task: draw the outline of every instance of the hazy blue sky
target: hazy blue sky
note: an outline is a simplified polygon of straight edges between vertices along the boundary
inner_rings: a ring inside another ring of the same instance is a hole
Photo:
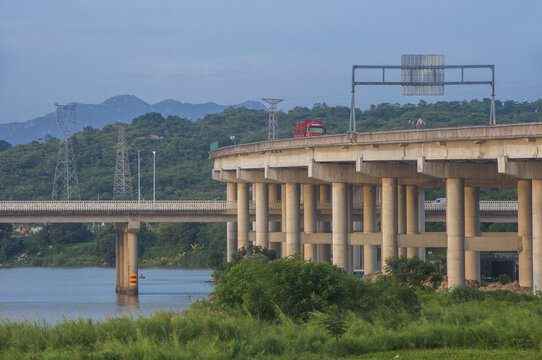
[[[443,53],[447,64],[496,64],[496,98],[522,101],[542,98],[542,0],[512,1],[476,1],[472,0],[436,1],[411,0],[407,1],[240,1],[56,0],[0,0],[0,122],[22,121],[53,111],[53,104],[70,102],[97,103],[117,94],[133,94],[150,103],[169,98],[196,103],[212,101],[223,104],[235,103],[267,97],[281,97],[286,99],[279,108],[288,109],[297,105],[310,106],[315,102],[349,105],[351,64],[400,64],[401,54]],[[366,107],[370,104],[384,102],[418,102],[420,97],[400,97],[400,87],[358,88],[357,106]],[[489,97],[488,86],[446,88],[446,97],[424,97],[428,101]]]

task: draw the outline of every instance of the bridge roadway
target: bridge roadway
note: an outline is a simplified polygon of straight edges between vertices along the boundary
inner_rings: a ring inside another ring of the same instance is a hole
[[[360,265],[367,273],[376,269],[377,246],[381,246],[381,261],[393,255],[424,256],[424,247],[443,246],[447,247],[447,271],[449,287],[463,286],[466,279],[480,280],[480,250],[505,250],[518,252],[520,286],[542,289],[542,159],[542,123],[520,124],[359,133],[279,140],[231,146],[210,151],[210,159],[214,162],[213,179],[227,183],[227,200],[237,201],[237,221],[228,222],[228,258],[238,248],[245,246],[252,240],[258,245],[274,249],[285,255],[302,253],[305,258],[320,261],[329,261],[349,272]],[[480,233],[480,222],[485,220],[479,199],[479,188],[516,188],[518,192],[517,215],[518,233]],[[446,233],[424,233],[425,222],[422,201],[425,188],[446,188],[447,204],[445,212],[434,216],[446,219]],[[248,198],[251,187],[256,202],[255,233],[249,231],[250,215]],[[323,221],[318,216],[317,202],[331,202],[331,221]],[[271,218],[268,203],[283,199],[280,223]],[[363,221],[356,221],[353,203],[357,200],[363,202]],[[381,226],[377,224],[377,197],[382,205]],[[283,246],[276,242],[278,234],[284,234]],[[304,202],[303,215],[300,210],[302,198]]]

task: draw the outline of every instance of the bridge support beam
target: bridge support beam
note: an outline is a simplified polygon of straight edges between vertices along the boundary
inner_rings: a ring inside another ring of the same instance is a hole
[[[115,223],[116,235],[116,249],[118,250],[116,258],[117,261],[116,266],[116,277],[117,281],[116,292],[121,294],[138,296],[138,240],[137,235],[139,231],[139,222],[129,222],[127,223]]]
[[[390,257],[398,256],[397,241],[397,178],[382,178],[382,209],[381,211],[383,240],[382,245],[382,269],[385,269],[385,261]]]
[[[256,213],[256,245],[261,247],[265,249],[269,249],[269,218],[268,213],[269,209],[268,192],[268,184],[264,183],[255,183]]]
[[[348,271],[348,255],[347,251],[348,245],[348,219],[347,200],[348,192],[346,183],[332,183],[332,234],[333,264],[343,269],[343,270]]]
[[[465,279],[465,258],[464,243],[465,235],[464,206],[464,180],[457,178],[448,178],[446,181],[446,219],[447,241],[447,266],[448,288],[464,287]]]
[[[480,236],[480,225],[479,192],[479,187],[464,187],[465,203],[465,237],[471,237]],[[465,276],[467,280],[475,280],[480,284],[481,280],[480,273],[480,251],[465,251]]]
[[[521,249],[518,256],[519,274],[519,285],[522,287],[533,287],[533,270],[532,247],[532,220],[533,222],[532,213],[532,191],[531,180],[518,180],[517,184],[518,196],[518,234],[521,238]]]
[[[419,234],[419,226],[418,215],[419,213],[418,190],[417,186],[412,186],[408,185],[410,186],[406,186],[406,234]],[[416,257],[414,256],[420,257],[419,253],[419,249],[415,247],[407,247],[407,257],[409,258]]]
[[[248,235],[249,231],[249,187],[247,183],[237,183],[237,214],[238,218],[237,225],[238,223],[237,243],[238,249],[244,248],[247,249],[249,241]]]
[[[280,188],[278,184],[268,184],[268,198],[269,202],[273,202],[274,203],[280,201]],[[276,252],[275,253],[278,258],[281,256],[281,249],[282,243],[276,242],[269,242],[269,249]],[[281,232],[280,226],[280,222],[276,221],[269,221],[269,232]]]
[[[316,203],[316,185],[308,184],[302,185],[303,189],[304,209],[304,233],[310,234],[317,232],[316,225],[317,210]],[[304,260],[311,260],[315,262],[317,261],[317,245],[313,244],[303,244],[304,250]]]
[[[364,233],[374,233],[378,232],[376,197],[376,188],[373,186],[363,186],[363,227]],[[377,245],[363,245],[363,263],[364,273],[367,274],[377,270]]]
[[[300,251],[300,185],[297,183],[286,183],[286,240],[287,256],[298,254]]]
[[[227,261],[232,261],[232,255],[236,253],[238,249],[237,240],[237,222],[227,222]],[[235,204],[237,201],[237,184],[230,181],[227,185],[227,200],[229,204]]]
[[[327,244],[318,244],[319,258],[319,262],[331,263],[331,245]],[[319,185],[319,201],[322,203],[328,203],[330,200],[330,185]],[[331,232],[331,226],[330,222],[326,221],[320,221],[318,224],[318,232],[327,233]]]

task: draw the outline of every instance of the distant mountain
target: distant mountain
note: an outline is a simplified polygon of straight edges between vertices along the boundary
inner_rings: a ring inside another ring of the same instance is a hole
[[[230,105],[221,105],[211,102],[200,104],[183,103],[176,100],[168,99],[152,105],[132,95],[119,95],[108,99],[100,104],[81,104],[77,103],[76,112],[77,125],[76,132],[88,126],[95,128],[101,128],[106,125],[117,122],[130,123],[133,118],[151,112],[161,113],[164,117],[175,115],[193,120],[201,118],[208,114],[219,113],[230,107],[236,108],[244,107],[248,109],[265,110],[266,106],[256,101],[248,101],[240,104]],[[55,112],[24,122],[15,122],[0,124],[0,140],[4,140],[13,145],[21,144],[51,136],[59,138],[59,134]]]

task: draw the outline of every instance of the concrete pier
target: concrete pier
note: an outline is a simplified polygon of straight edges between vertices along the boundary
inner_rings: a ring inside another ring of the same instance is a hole
[[[533,287],[533,264],[532,249],[533,233],[532,222],[533,220],[532,205],[533,198],[532,193],[531,180],[518,180],[517,184],[518,198],[518,235],[521,239],[521,249],[518,254],[519,276],[519,285],[523,287]]]
[[[533,292],[535,293],[540,290],[542,290],[542,180],[532,180],[532,233],[533,237],[532,250],[533,278]]]
[[[316,221],[317,217],[316,190],[316,186],[311,184],[304,184],[303,187],[304,211],[304,233],[311,234],[317,232],[317,223]],[[303,244],[304,250],[304,259],[307,260],[317,261],[317,244]]]
[[[407,223],[406,192],[406,186],[399,184],[397,190],[397,234],[407,234]],[[398,256],[402,256],[407,257],[407,247],[398,247]]]
[[[398,256],[397,241],[397,178],[382,178],[382,211],[381,209],[382,218],[382,269],[385,269],[385,261],[390,257]]]
[[[120,294],[131,295],[138,295],[138,239],[137,235],[139,231],[139,222],[130,222],[126,223],[115,223],[116,237],[116,248],[117,252],[116,257],[116,292]]]
[[[248,248],[249,238],[249,187],[247,183],[237,183],[237,222],[238,226],[237,241],[238,249],[244,248]]]
[[[268,184],[268,199],[270,203],[275,203],[280,201],[280,186],[277,184]],[[269,249],[275,251],[276,256],[279,257],[281,256],[281,242],[269,242]],[[269,232],[281,232],[281,225],[279,221],[269,221]]]
[[[464,180],[456,178],[448,178],[446,181],[446,219],[447,241],[447,266],[448,288],[464,287],[465,279],[465,254],[464,247],[465,233],[464,210]]]
[[[418,216],[419,212],[418,205],[418,188],[415,186],[406,186],[406,234],[412,235],[419,233],[419,223]],[[414,256],[420,257],[419,253],[419,249],[415,247],[407,247],[407,257],[409,258],[416,257]]]
[[[347,271],[348,269],[348,255],[347,251],[348,243],[348,232],[347,195],[348,195],[347,184],[343,183],[332,183],[332,238],[333,264]]]
[[[479,188],[475,187],[464,187],[465,201],[465,237],[471,237],[480,236],[480,221],[479,198]],[[465,278],[468,280],[476,280],[479,284],[481,280],[480,267],[480,251],[465,251]]]
[[[363,205],[364,209],[363,214],[363,227],[364,233],[374,233],[378,232],[376,198],[376,188],[373,186],[363,186]],[[365,273],[370,273],[377,270],[377,245],[363,245],[363,267]]]
[[[323,262],[330,263],[332,262],[331,255],[331,244],[319,244],[318,246],[319,258],[319,262]],[[330,191],[330,185],[319,185],[319,203],[327,203],[331,200]],[[319,221],[317,227],[318,225],[318,232],[323,233],[331,233],[331,225],[329,221]]]
[[[287,183],[286,186],[286,246],[287,250],[286,255],[288,256],[298,254],[300,251],[300,185],[297,183]]]
[[[268,211],[269,207],[268,194],[268,183],[257,183],[255,188],[256,198],[256,238],[255,245],[267,249],[269,248],[269,218]]]
[[[231,261],[232,255],[236,253],[238,249],[237,240],[237,222],[227,222],[227,261]],[[228,204],[237,204],[237,184],[230,181],[227,185],[227,198]]]

